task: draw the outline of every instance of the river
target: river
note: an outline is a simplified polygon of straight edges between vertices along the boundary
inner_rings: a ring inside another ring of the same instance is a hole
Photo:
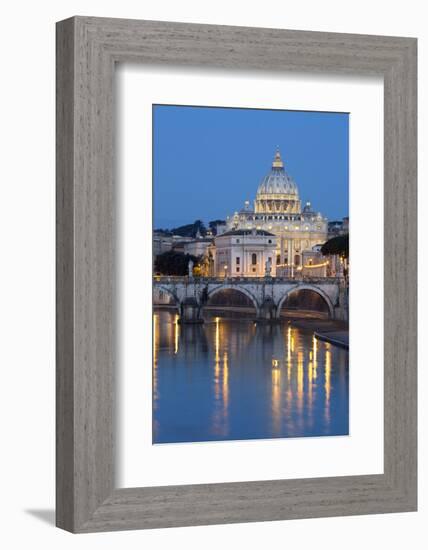
[[[179,325],[174,310],[159,310],[154,312],[153,411],[153,443],[168,443],[344,435],[348,435],[348,351],[315,339],[313,329],[299,328],[286,321],[274,324],[257,324],[248,319],[228,319],[212,316],[199,325]]]

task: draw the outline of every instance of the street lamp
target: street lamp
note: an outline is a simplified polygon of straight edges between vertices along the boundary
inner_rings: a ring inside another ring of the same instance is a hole
[[[227,276],[227,272],[228,266],[226,265],[224,265],[224,277],[226,278]]]

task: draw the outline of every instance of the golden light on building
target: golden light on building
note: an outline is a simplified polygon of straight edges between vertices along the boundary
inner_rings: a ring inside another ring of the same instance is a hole
[[[318,264],[307,264],[303,267],[306,269],[311,269],[324,267],[328,265],[328,261],[323,262]]]
[[[246,200],[243,208],[226,218],[226,234],[230,231],[254,230],[268,232],[276,239],[270,241],[273,254],[278,260],[273,267],[272,276],[285,276],[293,278],[306,272],[302,268],[304,261],[304,252],[310,251],[319,263],[322,259],[318,251],[314,251],[315,246],[326,241],[328,233],[327,219],[320,213],[314,211],[309,201],[302,207],[298,186],[291,175],[287,172],[279,150],[276,150],[270,169],[262,179],[258,186],[255,199],[252,207],[250,201]],[[223,264],[227,260],[222,249],[219,253],[217,264],[219,277]],[[228,277],[241,276],[243,271],[242,266],[236,271],[228,258],[230,267]],[[233,241],[227,257],[232,258],[236,256],[238,248]],[[248,276],[252,276],[260,270],[252,268]],[[266,255],[260,264],[264,264]]]

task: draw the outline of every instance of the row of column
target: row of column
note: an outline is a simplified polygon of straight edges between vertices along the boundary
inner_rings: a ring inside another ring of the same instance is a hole
[[[285,265],[285,259],[287,256],[287,262],[289,266],[295,264],[295,256],[298,255],[299,257],[299,265],[301,262],[301,251],[297,252],[294,250],[293,243],[293,239],[281,239],[280,263]]]

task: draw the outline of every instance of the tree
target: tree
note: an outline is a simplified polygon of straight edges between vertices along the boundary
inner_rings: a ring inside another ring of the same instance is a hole
[[[191,259],[196,267],[199,258],[192,255],[174,251],[167,251],[157,256],[155,260],[155,272],[163,275],[184,276],[188,274],[188,264]]]
[[[349,259],[349,235],[348,234],[335,237],[327,241],[321,248],[321,253],[326,256],[329,255],[337,255],[343,258]]]
[[[225,220],[217,219],[218,220],[213,220],[208,223],[209,227],[211,230],[213,235],[215,236],[217,233],[217,225],[220,224],[224,224],[226,223]]]
[[[195,238],[198,232],[202,237],[206,237],[207,230],[202,220],[196,220],[192,223],[180,226],[175,228],[169,229],[155,229],[155,232],[160,233],[171,236],[172,235],[176,235],[184,237],[190,237]]]
[[[199,230],[201,236],[206,236],[206,229],[204,224],[201,220],[197,220],[191,224],[184,225],[176,228],[171,229],[171,234],[178,235],[184,237],[190,237],[195,238]]]

